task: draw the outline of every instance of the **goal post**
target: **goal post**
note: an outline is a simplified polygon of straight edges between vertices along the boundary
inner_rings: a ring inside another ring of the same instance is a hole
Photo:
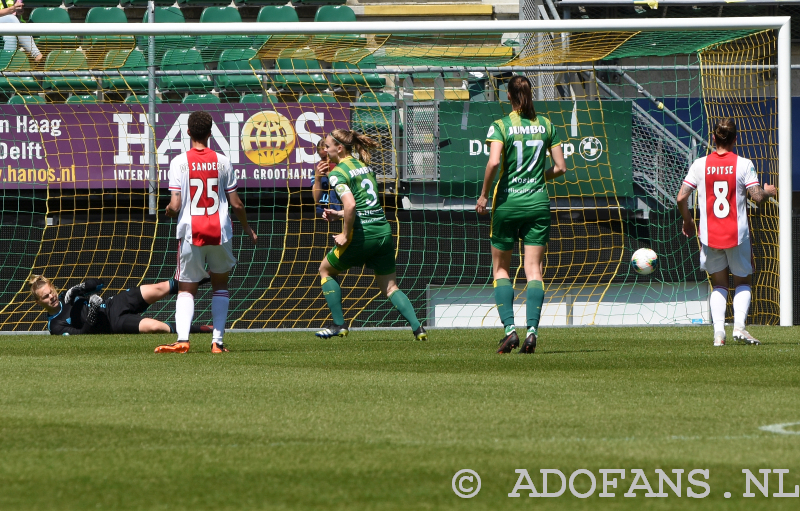
[[[756,283],[757,322],[787,326],[793,323],[792,278],[792,177],[790,21],[788,17],[696,19],[412,22],[21,24],[3,27],[8,35],[33,35],[45,44],[76,38],[80,45],[65,52],[63,62],[49,55],[45,68],[20,64],[19,54],[0,64],[6,98],[36,95],[49,103],[0,105],[6,119],[59,120],[64,137],[56,142],[40,130],[2,134],[3,214],[19,218],[4,240],[19,244],[20,257],[0,263],[8,282],[1,289],[0,330],[41,330],[44,316],[31,305],[23,282],[30,272],[51,272],[58,287],[89,276],[107,279],[111,291],[170,277],[175,263],[169,221],[158,213],[158,194],[163,198],[168,161],[186,147],[185,119],[192,107],[210,110],[216,122],[212,148],[234,156],[245,202],[264,241],[256,250],[238,249],[230,318],[236,328],[287,328],[319,326],[328,316],[315,271],[336,227],[320,221],[312,192],[316,142],[333,128],[358,128],[381,143],[373,158],[383,204],[394,230],[400,283],[429,326],[495,326],[486,221],[472,213],[486,158],[484,140],[490,122],[509,112],[504,87],[511,73],[548,77],[536,82],[535,106],[560,128],[571,176],[549,187],[554,225],[545,268],[546,304],[542,324],[673,324],[707,320],[705,277],[697,271],[697,248],[680,239],[674,197],[691,160],[708,150],[708,123],[732,110],[743,121],[742,152],[754,161],[762,179],[778,185],[780,196],[756,215],[753,227],[764,231],[756,257],[764,274]],[[371,270],[352,269],[343,275],[345,315],[358,326],[402,326],[402,318],[377,295]],[[631,251],[643,246],[660,247],[661,273],[644,279],[628,268]],[[40,143],[43,155],[35,170],[16,163]],[[525,293],[519,258],[513,258],[519,312]],[[172,306],[157,304],[152,309],[159,318],[169,319]],[[211,310],[206,296],[197,306],[201,316]],[[136,50],[143,60],[134,65],[129,60]],[[70,66],[75,55],[86,65]]]

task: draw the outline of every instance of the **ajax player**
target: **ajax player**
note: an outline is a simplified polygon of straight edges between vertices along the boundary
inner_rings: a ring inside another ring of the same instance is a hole
[[[188,119],[188,133],[191,139],[191,149],[171,160],[169,186],[172,196],[165,213],[170,217],[178,217],[177,236],[179,243],[178,267],[175,278],[179,283],[175,318],[177,333],[177,342],[156,347],[155,353],[186,353],[189,349],[190,326],[194,315],[194,297],[202,280],[210,275],[213,294],[211,303],[213,322],[212,353],[228,352],[223,342],[229,302],[228,277],[236,262],[232,249],[232,227],[228,209],[229,202],[246,235],[255,243],[258,237],[248,224],[243,204],[237,193],[237,180],[228,158],[209,149],[208,144],[213,122],[210,114],[203,111],[192,112]]]
[[[365,266],[374,270],[377,283],[381,291],[408,322],[417,340],[427,340],[427,333],[419,321],[408,298],[397,286],[395,268],[395,250],[390,226],[379,202],[377,181],[370,166],[369,148],[377,147],[378,143],[363,134],[337,128],[326,137],[326,147],[330,162],[336,166],[328,175],[330,185],[341,201],[343,210],[325,209],[322,216],[326,221],[343,220],[342,232],[334,237],[335,246],[322,261],[319,268],[323,293],[332,314],[333,324],[314,334],[320,338],[344,337],[349,333],[343,315],[341,289],[335,277],[352,266]]]
[[[691,166],[677,197],[678,206],[683,220],[683,233],[687,236],[695,235],[697,229],[688,206],[688,198],[697,189],[697,202],[700,213],[699,237],[701,242],[700,267],[710,275],[713,289],[709,301],[714,330],[714,346],[724,346],[726,338],[724,323],[730,270],[733,276],[736,291],[733,299],[734,321],[733,339],[748,344],[761,344],[744,328],[751,300],[751,276],[754,271],[746,207],[746,191],[754,202],[761,203],[777,195],[776,187],[768,184],[761,188],[752,161],[736,155],[733,151],[736,140],[736,126],[732,118],[724,118],[715,125],[713,136],[716,150],[707,156],[696,160]]]
[[[491,224],[491,249],[493,265],[494,292],[499,315],[505,328],[497,353],[509,353],[519,346],[519,339],[515,329],[513,305],[514,291],[509,275],[512,251],[517,240],[522,240],[524,247],[524,268],[528,283],[526,295],[528,336],[520,349],[519,354],[531,354],[535,351],[542,305],[544,300],[542,265],[551,222],[549,196],[544,182],[567,173],[560,139],[553,124],[548,118],[536,114],[533,104],[530,81],[525,76],[514,76],[508,84],[508,95],[513,111],[507,116],[494,122],[488,131],[487,142],[491,147],[481,194],[476,205],[476,213],[487,214],[487,196],[496,172],[500,168],[500,176],[493,195]],[[555,166],[545,168],[548,150]]]

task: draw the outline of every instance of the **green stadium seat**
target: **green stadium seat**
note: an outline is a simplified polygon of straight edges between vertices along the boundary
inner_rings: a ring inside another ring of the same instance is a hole
[[[108,0],[73,0],[72,4],[76,7],[90,8],[99,7],[117,7],[120,3],[120,1]]]
[[[371,55],[360,60],[357,65],[342,61],[334,61],[331,67],[335,70],[340,69],[349,69],[361,71],[357,74],[343,74],[337,73],[333,74],[332,81],[344,87],[356,87],[383,88],[386,84],[386,80],[378,75],[375,71],[376,67]],[[337,56],[343,55],[348,50],[338,50]]]
[[[99,102],[96,96],[92,95],[72,95],[66,100],[66,104],[94,104]]]
[[[86,54],[88,63],[91,68],[97,68],[102,62],[105,56],[110,49],[133,49],[136,44],[134,36],[89,36],[84,38],[82,46]],[[127,17],[124,10],[117,7],[92,7],[87,14],[85,23],[123,23],[127,24]]]
[[[261,60],[255,58],[256,54],[256,50],[248,48],[249,49],[228,49],[223,51],[220,56],[217,69],[220,70],[242,70],[251,71],[254,69],[263,69]],[[263,89],[261,76],[254,74],[214,75],[215,86],[219,90],[235,90],[258,91]]]
[[[80,42],[78,36],[35,36],[34,40],[38,48],[45,54],[53,50],[70,49],[74,50],[80,46]],[[35,23],[72,23],[67,10],[57,7],[39,7],[32,10],[28,22]]]
[[[250,47],[253,42],[252,36],[234,35],[212,35],[210,36],[198,36],[196,41],[195,48],[201,52],[201,54],[206,61],[218,59],[223,50],[228,49],[245,49]],[[200,19],[200,23],[242,23],[240,12],[234,7],[227,6],[225,7],[208,7],[203,10]]]
[[[173,91],[184,91],[201,92],[210,91],[213,87],[214,83],[210,76],[206,75],[188,75],[183,75],[163,76],[159,78],[159,89]],[[167,71],[176,70],[192,70],[201,71],[205,69],[200,52],[194,49],[170,49],[164,55],[161,65],[161,70]]]
[[[182,101],[183,104],[217,104],[221,103],[220,99],[216,96],[211,94],[188,94]]]
[[[13,95],[9,100],[7,104],[16,105],[23,104],[46,104],[46,99],[42,97],[38,96],[28,95]]]
[[[166,51],[172,49],[189,49],[194,46],[196,38],[192,36],[176,35],[154,36],[155,48],[155,63],[160,63]],[[169,7],[155,7],[154,14],[155,23],[185,23],[185,19],[183,13],[178,7],[171,6]],[[149,37],[145,36],[137,36],[137,47],[145,53],[149,50]],[[142,22],[147,24],[147,12],[145,12]]]
[[[129,95],[124,101],[125,104],[149,104],[149,95]],[[159,103],[163,103],[161,99],[156,96],[154,102],[158,104]]]
[[[304,94],[299,98],[298,103],[338,103],[338,101],[333,94],[326,94]]]
[[[10,92],[25,93],[42,91],[42,87],[34,77],[0,77],[0,92],[8,93]],[[25,52],[21,50],[12,51],[6,50],[0,50],[0,71],[19,72],[31,70],[31,65]]]
[[[243,94],[240,99],[239,103],[248,103],[271,104],[278,104],[282,103],[278,97],[278,96],[270,94],[263,94],[265,93],[257,94],[250,93],[248,94]]]
[[[295,9],[284,2],[284,5],[267,5],[261,8],[257,18],[257,22],[271,22],[275,23],[294,22],[299,22],[299,18]],[[258,35],[253,37],[253,48],[259,48],[271,38],[271,36]]]
[[[390,130],[390,124],[392,121],[392,114],[396,109],[396,99],[391,93],[375,92],[368,92],[361,95],[351,110],[353,128],[365,132],[370,132]],[[370,105],[370,103],[389,103],[392,105]]]
[[[292,5],[305,6],[317,6],[338,5],[342,5],[346,4],[346,0],[291,0]]]
[[[327,78],[322,74],[308,74],[286,73],[288,74],[273,75],[273,85],[278,88],[286,88],[297,91],[319,90],[327,88],[329,85]],[[295,70],[320,69],[321,66],[318,60],[310,59],[290,59],[280,58],[276,60],[276,69],[281,70]]]
[[[41,7],[60,7],[62,4],[62,0],[30,0],[25,3],[26,7],[38,8]],[[68,7],[72,5],[72,0],[64,0],[63,4]]]
[[[148,4],[148,0],[120,0],[120,3],[124,5],[129,5],[135,8],[147,8]],[[156,7],[166,7],[173,6],[176,2],[180,5],[186,4],[186,0],[177,0],[177,2],[174,0],[155,0],[154,3]],[[146,13],[145,16],[146,19]]]
[[[103,66],[108,76],[102,79],[102,85],[103,89],[119,91],[148,91],[148,76],[115,76],[115,71],[147,71],[147,62],[141,50],[117,50],[109,50],[104,59]]]
[[[356,22],[356,16],[352,8],[346,5],[323,5],[316,12],[314,20],[316,22]],[[325,2],[329,4],[334,2]]]
[[[58,71],[68,71],[72,72],[89,70],[86,57],[84,53],[76,50],[56,50],[49,53],[45,61],[44,71],[52,74],[45,77],[42,88],[63,92],[92,91],[97,89],[97,82],[90,76],[61,75]]]
[[[282,7],[286,6],[290,9],[294,10],[291,6],[287,6],[288,1],[282,0],[242,0],[238,2],[247,6],[263,6],[272,7],[270,6]]]

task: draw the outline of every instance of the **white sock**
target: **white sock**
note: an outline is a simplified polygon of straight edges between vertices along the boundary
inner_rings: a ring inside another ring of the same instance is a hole
[[[711,316],[715,334],[721,332],[724,336],[725,331],[724,327],[728,290],[720,287],[714,287],[710,297],[710,306]]]
[[[191,293],[185,292],[180,292],[176,299],[176,312],[175,317],[176,329],[178,336],[178,342],[185,342],[189,340],[189,334],[194,312],[194,297]]]
[[[734,320],[734,326],[743,329],[746,323],[746,319],[748,314],[751,301],[751,287],[745,284],[737,286],[733,300]]]
[[[212,341],[222,345],[229,305],[229,292],[226,290],[213,291],[213,294],[211,303],[213,322],[213,330]]]

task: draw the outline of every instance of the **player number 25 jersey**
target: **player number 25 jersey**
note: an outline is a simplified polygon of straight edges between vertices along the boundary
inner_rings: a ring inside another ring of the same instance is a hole
[[[753,163],[748,159],[740,157],[731,151],[722,155],[712,153],[693,162],[683,183],[698,191],[698,206],[700,210],[700,221],[699,234],[701,242],[708,247],[719,249],[735,248],[749,238],[749,232],[746,208],[746,189],[760,184]]]
[[[169,191],[180,191],[182,204],[177,226],[177,238],[186,240],[195,246],[210,245],[220,245],[232,239],[232,229],[226,192],[231,192],[237,190],[237,180],[228,158],[209,149],[200,150],[192,149],[174,158],[170,165]]]

